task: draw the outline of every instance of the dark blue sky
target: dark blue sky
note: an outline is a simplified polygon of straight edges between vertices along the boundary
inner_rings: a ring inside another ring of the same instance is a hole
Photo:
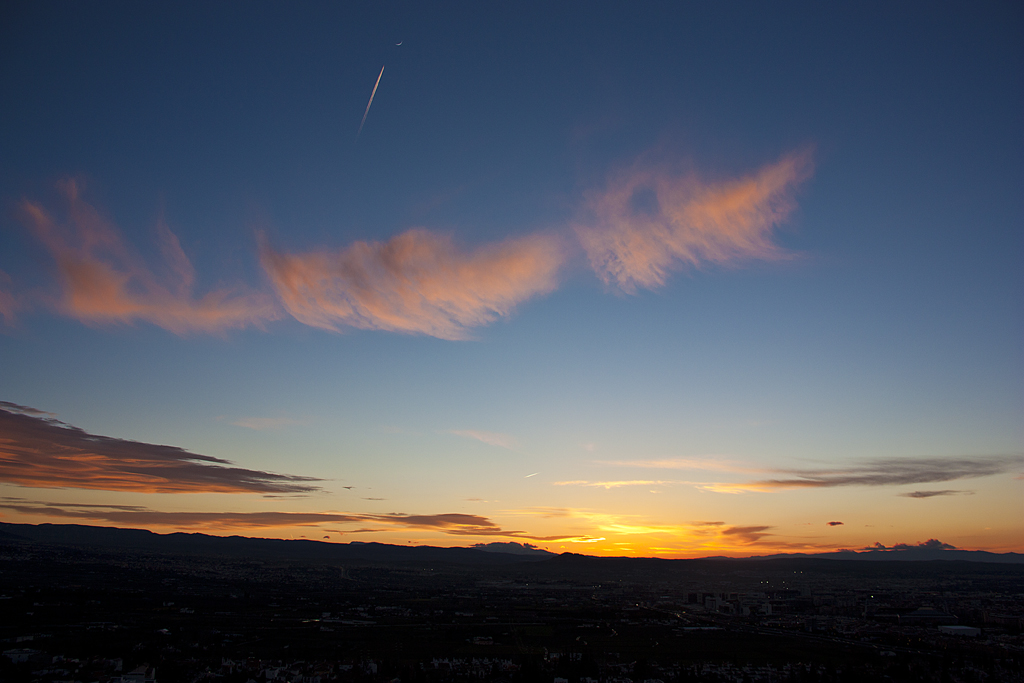
[[[603,473],[598,463],[715,457],[764,469],[894,458],[1019,456],[1024,448],[1024,277],[1024,56],[1022,11],[1017,3],[850,3],[845,5],[728,3],[127,3],[7,2],[0,26],[0,315],[1,399],[45,410],[97,433],[182,446],[249,465],[388,487],[394,508],[443,512],[470,498],[507,500],[485,513],[555,504],[628,517],[696,519],[692,472]],[[920,541],[941,502],[951,531],[969,545],[1003,548],[1020,527],[982,533],[992,511],[969,496],[911,500],[874,488],[842,493],[849,516],[871,507],[909,520],[888,542]],[[647,481],[673,504],[661,509],[642,496],[601,498],[597,487],[553,485],[607,476]],[[488,458],[495,448],[515,452],[516,471],[546,469],[529,494],[507,489]],[[779,492],[778,534],[791,539],[815,492]],[[749,502],[710,493],[728,523],[752,523]],[[635,180],[651,195],[633,195],[629,216],[614,214],[615,190]],[[1004,502],[1021,480],[1005,475],[985,490]],[[358,125],[381,66],[386,67],[359,139]],[[180,243],[182,262],[158,226],[161,221]],[[93,206],[113,233],[81,217]],[[61,227],[49,235],[29,206]],[[79,204],[68,204],[67,180],[75,180]],[[348,509],[349,503],[325,498],[317,506]],[[392,471],[410,472],[407,484],[388,479]],[[433,480],[435,496],[412,483]]]

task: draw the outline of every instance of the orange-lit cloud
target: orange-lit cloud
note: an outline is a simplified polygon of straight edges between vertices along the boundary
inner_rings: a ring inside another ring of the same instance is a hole
[[[453,340],[470,338],[471,330],[511,314],[520,303],[555,290],[566,255],[562,238],[543,234],[514,238],[468,250],[459,248],[450,237],[422,229],[411,229],[385,242],[359,241],[337,251],[322,249],[297,254],[279,251],[260,237],[259,259],[285,310],[302,323],[331,331],[353,328],[426,335]],[[732,264],[751,259],[776,259],[787,255],[774,241],[774,231],[794,210],[797,186],[812,173],[809,152],[791,154],[745,178],[715,183],[638,164],[586,197],[573,229],[596,273],[607,284],[628,292],[662,285],[671,271],[687,265]],[[30,225],[56,261],[62,293],[54,303],[59,310],[86,323],[130,323],[143,319],[179,334],[257,326],[281,316],[280,307],[265,293],[220,289],[201,296],[194,295],[195,273],[176,236],[162,223],[157,226],[163,262],[155,271],[127,246],[116,229],[82,198],[74,180],[60,185],[68,203],[67,221],[56,221],[42,206],[27,200],[21,205]],[[0,318],[9,323],[23,302],[11,292],[0,272]]]
[[[795,208],[794,191],[812,172],[811,155],[806,151],[788,155],[748,177],[720,183],[708,183],[692,175],[677,176],[662,169],[639,165],[612,178],[603,191],[592,193],[585,203],[583,216],[575,226],[575,231],[595,271],[604,283],[631,294],[639,288],[654,288],[663,284],[671,271],[687,265],[696,267],[705,264],[730,264],[753,259],[779,259],[787,253],[774,242],[774,228],[787,219]]]
[[[556,486],[573,486],[592,487],[610,489],[631,486],[647,486],[668,485],[688,482],[683,482],[667,480],[625,480],[603,481],[572,480],[568,481],[553,482],[552,484]]]
[[[538,507],[531,507],[508,511],[514,514],[523,514],[548,518],[570,517],[575,515],[577,511],[571,508],[553,507],[540,506]]]
[[[39,488],[68,488],[169,493],[199,492],[293,494],[318,490],[315,478],[278,474],[232,467],[230,462],[214,457],[195,454],[173,446],[157,445],[91,434],[56,420],[41,411],[5,402],[0,405],[0,482]]]
[[[511,449],[515,446],[515,439],[511,436],[506,434],[475,430],[450,430],[451,434],[477,440],[490,445]]]
[[[152,270],[128,247],[115,227],[103,218],[96,209],[81,199],[78,184],[69,180],[60,186],[68,202],[68,221],[61,224],[37,203],[22,202],[22,209],[34,232],[56,261],[62,292],[57,305],[60,311],[86,323],[130,323],[143,319],[177,334],[198,332],[219,333],[228,329],[259,325],[280,315],[269,296],[240,290],[216,290],[198,298],[193,295],[195,273],[176,236],[162,223],[158,224],[159,244],[164,260],[162,277]]]
[[[356,242],[341,250],[291,254],[276,251],[263,239],[260,250],[262,264],[287,310],[298,320],[311,326],[334,331],[355,328],[428,335],[445,339],[467,339],[470,330],[511,313],[516,305],[535,296],[550,292],[557,286],[557,274],[564,258],[560,243],[552,237],[539,235],[510,239],[468,251],[460,250],[449,237],[415,228],[398,235],[386,242]]]
[[[652,460],[624,461],[595,461],[595,463],[609,466],[630,467],[654,469],[682,469],[722,471],[752,473],[768,471],[763,468],[758,468],[716,458],[704,457],[700,458],[679,458]]]

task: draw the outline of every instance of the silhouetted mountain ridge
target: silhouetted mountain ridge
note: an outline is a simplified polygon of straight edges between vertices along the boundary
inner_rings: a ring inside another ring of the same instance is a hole
[[[143,551],[182,555],[222,556],[266,560],[351,561],[395,563],[442,563],[488,565],[528,562],[546,559],[550,553],[532,554],[511,553],[471,548],[448,548],[429,546],[401,546],[372,542],[336,543],[299,539],[292,540],[257,538],[238,536],[221,537],[197,533],[181,533],[159,534],[146,530],[67,524],[41,524],[37,525],[0,523],[0,542],[24,542],[98,549],[110,551]]]
[[[144,551],[177,555],[220,556],[242,559],[421,564],[439,563],[488,566],[551,563],[563,567],[666,567],[673,564],[698,563],[729,563],[802,561],[889,562],[927,562],[942,561],[1009,564],[1024,564],[1024,554],[961,550],[933,539],[918,545],[877,546],[858,550],[844,550],[822,553],[785,553],[741,558],[715,557],[681,560],[653,558],[597,557],[571,553],[554,554],[531,545],[514,542],[494,542],[467,547],[403,546],[372,542],[331,543],[302,539],[287,540],[233,536],[226,537],[182,532],[159,534],[148,530],[69,524],[22,524],[0,523],[0,544],[19,543],[58,545],[117,552]]]
[[[1024,553],[995,553],[987,551],[976,551],[953,549],[913,548],[887,549],[842,550],[823,553],[791,553],[757,556],[741,559],[748,560],[768,560],[789,558],[794,559],[798,558],[857,561],[959,561],[1013,564],[1024,564]]]

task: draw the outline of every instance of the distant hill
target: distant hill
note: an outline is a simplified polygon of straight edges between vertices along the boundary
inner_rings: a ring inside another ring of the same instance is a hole
[[[506,544],[488,544],[489,548],[448,548],[428,546],[402,546],[377,543],[329,543],[318,541],[253,538],[238,536],[222,537],[196,533],[159,534],[146,530],[67,524],[18,524],[0,523],[0,543],[21,542],[68,546],[109,551],[141,551],[183,555],[221,556],[239,559],[325,561],[387,563],[436,563],[478,565],[494,565],[524,563],[547,559],[551,554],[544,551],[535,553],[518,544],[509,544],[519,547],[508,552],[495,547]]]
[[[795,553],[736,558],[714,557],[684,560],[594,557],[570,553],[554,554],[531,545],[514,542],[481,543],[469,548],[451,548],[428,546],[394,545],[372,542],[330,543],[312,540],[284,540],[236,536],[224,537],[195,533],[158,534],[147,530],[68,524],[20,524],[0,523],[0,544],[21,543],[55,545],[116,552],[152,552],[186,556],[216,556],[240,559],[412,564],[440,564],[494,566],[532,566],[551,565],[552,569],[587,568],[604,571],[645,568],[660,571],[682,567],[742,565],[746,563],[783,563],[808,562],[818,567],[838,561],[845,565],[866,563],[919,562],[993,563],[1007,565],[1024,565],[1024,554],[960,550],[942,543],[930,541],[919,545],[819,553]]]
[[[489,543],[479,543],[472,546],[473,549],[481,550],[487,552],[501,553],[530,556],[535,558],[554,557],[556,554],[527,543],[523,544],[515,542],[493,542]]]
[[[959,561],[1010,564],[1024,564],[1024,553],[994,553],[986,551],[974,551],[924,544],[916,546],[906,546],[891,548],[871,548],[860,550],[844,550],[822,553],[809,554],[803,553],[777,554],[744,558],[746,560],[767,560],[787,558],[807,558],[811,559],[898,562],[915,561]]]

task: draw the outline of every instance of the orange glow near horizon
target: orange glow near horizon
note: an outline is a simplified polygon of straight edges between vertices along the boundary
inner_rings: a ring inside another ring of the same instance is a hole
[[[719,556],[746,557],[785,553],[817,553],[870,548],[871,542],[845,543],[761,539],[757,542],[734,541],[721,533],[710,536],[694,535],[684,530],[624,528],[604,527],[593,532],[598,536],[536,536],[519,533],[475,533],[472,528],[459,529],[459,525],[421,526],[401,520],[369,519],[365,516],[334,513],[284,513],[252,514],[252,519],[243,521],[244,514],[210,513],[205,521],[202,513],[167,513],[165,522],[134,523],[128,522],[117,523],[101,515],[72,518],[55,517],[43,510],[26,513],[3,512],[0,519],[10,523],[43,523],[87,524],[147,529],[156,533],[196,532],[223,537],[237,535],[262,538],[294,539],[302,538],[340,543],[355,541],[388,543],[398,545],[415,544],[442,547],[470,547],[477,543],[504,542],[509,541],[531,545],[557,553],[567,552],[605,556],[658,557],[669,559],[688,559]],[[986,550],[994,552],[1018,551],[1021,547],[1010,538],[1004,538],[991,545],[960,547],[966,550]],[[279,518],[285,515],[295,515],[295,522],[282,525]],[[912,546],[928,539],[913,539]]]

